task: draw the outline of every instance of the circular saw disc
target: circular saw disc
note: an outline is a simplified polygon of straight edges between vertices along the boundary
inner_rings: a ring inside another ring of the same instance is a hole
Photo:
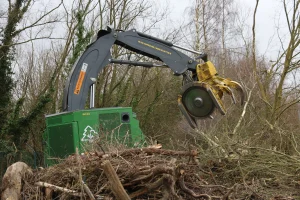
[[[189,83],[184,86],[182,94],[182,103],[190,115],[191,115],[196,118],[200,118],[209,117],[212,113],[214,110],[215,106],[213,101],[206,88],[200,83]]]

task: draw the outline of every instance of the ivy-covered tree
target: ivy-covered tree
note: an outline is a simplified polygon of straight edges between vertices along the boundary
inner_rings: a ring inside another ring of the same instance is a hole
[[[29,112],[23,112],[22,108],[26,99],[26,88],[24,88],[23,95],[19,96],[12,93],[16,87],[15,77],[13,68],[19,59],[17,56],[17,46],[38,39],[51,38],[47,35],[41,36],[37,34],[26,39],[23,33],[29,30],[33,30],[38,27],[43,27],[44,25],[57,22],[57,18],[49,15],[61,5],[61,3],[50,10],[46,10],[40,13],[33,22],[27,19],[27,15],[35,1],[31,0],[16,0],[14,1],[8,0],[8,5],[1,8],[6,10],[1,11],[0,15],[1,19],[6,19],[6,21],[1,20],[0,29],[0,101],[0,136],[1,140],[0,145],[0,153],[2,154],[0,162],[0,175],[6,167],[6,155],[15,156],[26,148],[24,148],[28,139],[28,133],[31,125],[43,112],[43,111],[50,100],[53,92],[53,86],[52,82],[56,78],[57,74],[56,70],[51,74],[49,83],[44,86],[43,92],[38,96],[38,100]]]
[[[3,34],[1,39],[0,54],[0,85],[1,83],[0,92],[0,126],[2,130],[5,125],[7,121],[7,117],[9,110],[9,106],[11,98],[11,92],[14,86],[12,76],[12,63],[14,59],[14,38],[20,33],[16,30],[17,24],[21,21],[31,2],[31,1],[16,0],[14,4],[9,3],[7,15],[7,22],[5,27],[1,27]]]

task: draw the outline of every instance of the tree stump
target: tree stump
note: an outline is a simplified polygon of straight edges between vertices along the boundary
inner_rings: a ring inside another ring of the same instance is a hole
[[[17,200],[21,199],[22,180],[25,173],[32,173],[31,169],[29,166],[22,162],[17,162],[12,165],[8,167],[3,177],[2,182],[2,189],[1,200]]]

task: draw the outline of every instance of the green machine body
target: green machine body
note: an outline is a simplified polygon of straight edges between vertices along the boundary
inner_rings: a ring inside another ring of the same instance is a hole
[[[118,142],[130,147],[143,145],[144,140],[144,136],[139,126],[139,122],[136,118],[136,116],[131,107],[118,107],[114,108],[100,108],[59,113],[46,116],[46,129],[44,133],[45,155],[45,166],[49,166],[57,163],[59,159],[63,159],[76,152],[76,147],[82,153],[90,150],[92,145],[96,140],[101,146],[101,142]]]

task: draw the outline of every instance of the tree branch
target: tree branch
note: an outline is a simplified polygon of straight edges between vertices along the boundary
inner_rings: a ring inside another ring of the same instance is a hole
[[[38,26],[44,25],[50,23],[56,22],[56,20],[50,21],[43,23],[39,24],[39,22],[47,16],[61,6],[59,5],[62,5],[63,1],[61,1],[61,3],[56,7],[51,10],[40,17],[40,18],[30,25],[18,30],[17,30],[14,32],[12,34],[13,37],[17,35],[23,31],[27,29],[32,28]]]

